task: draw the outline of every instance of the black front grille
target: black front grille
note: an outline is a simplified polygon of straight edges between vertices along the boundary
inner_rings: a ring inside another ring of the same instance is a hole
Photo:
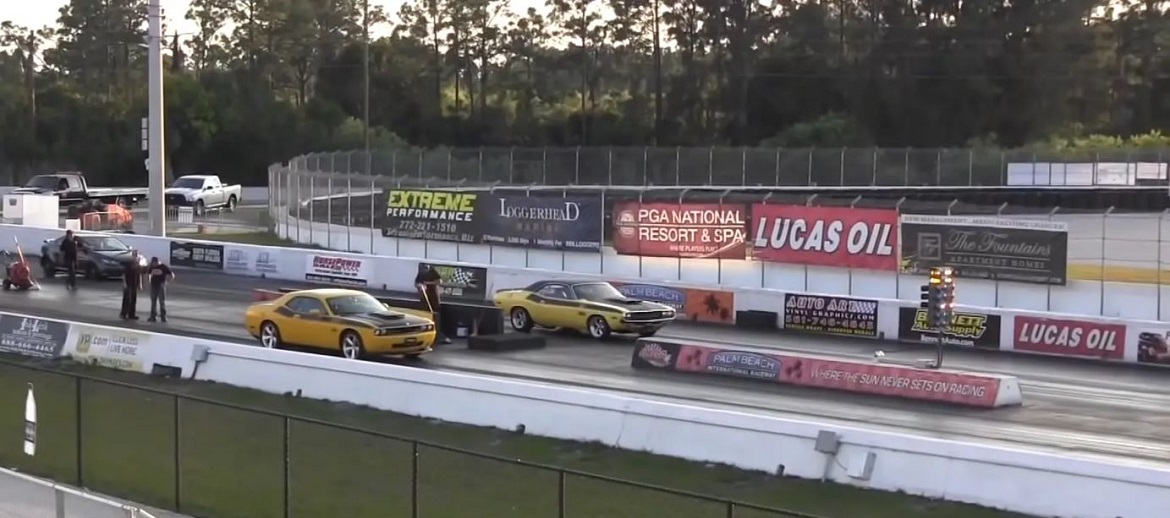
[[[382,328],[379,330],[381,336],[392,335],[409,334],[423,331],[424,325],[411,325],[409,326],[386,328]]]
[[[187,203],[186,198],[182,195],[172,195],[166,195],[166,200],[167,204],[174,205],[183,205]]]
[[[668,313],[664,311],[640,311],[638,312],[627,313],[626,320],[631,321],[639,321],[656,320],[668,317]]]

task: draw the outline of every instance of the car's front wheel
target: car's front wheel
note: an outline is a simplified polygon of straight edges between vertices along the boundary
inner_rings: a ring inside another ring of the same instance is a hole
[[[603,339],[607,338],[611,335],[612,331],[607,321],[602,316],[594,315],[589,318],[587,322],[587,326],[589,334],[592,338],[599,339]]]
[[[357,332],[351,330],[343,333],[341,337],[340,343],[342,355],[348,359],[360,359],[365,355],[364,344],[362,338]]]
[[[261,324],[260,331],[260,342],[263,347],[270,349],[279,349],[281,346],[281,339],[280,332],[275,323],[270,321],[266,321]]]
[[[51,259],[47,258],[42,258],[41,265],[43,271],[43,275],[47,278],[51,278],[55,277],[56,273],[56,266]]]

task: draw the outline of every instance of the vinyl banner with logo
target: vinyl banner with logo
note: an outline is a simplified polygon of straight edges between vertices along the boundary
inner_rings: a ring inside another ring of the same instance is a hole
[[[0,318],[0,352],[17,354],[39,358],[55,358],[61,355],[66,341],[69,328],[67,323],[53,320],[6,314],[2,314]]]
[[[810,265],[896,271],[897,267],[898,213],[894,210],[782,205],[758,203],[753,205],[751,211],[751,232],[754,259],[765,261]]]
[[[631,298],[664,304],[676,309],[676,319],[696,322],[729,324],[734,323],[735,315],[734,293],[730,292],[690,288],[675,287],[647,284],[613,282],[612,284],[624,295]]]
[[[306,257],[305,277],[306,281],[352,286],[367,286],[373,277],[373,264],[369,259],[356,257],[347,257],[325,254],[313,254]]]
[[[95,327],[75,324],[71,334],[74,342],[69,352],[75,361],[121,370],[140,372],[146,372],[142,348],[148,346],[151,335],[128,330],[106,327]]]
[[[956,312],[950,326],[942,335],[942,345],[999,350],[1000,346],[1002,323],[1001,316],[981,313]],[[938,344],[938,336],[929,326],[927,320],[927,309],[903,307],[899,309],[898,340],[928,344]]]
[[[524,247],[529,248],[595,252],[601,249],[603,206],[601,196],[573,196],[569,197],[512,195],[496,193],[484,193],[479,196],[475,218],[477,231],[483,244]]]
[[[385,216],[381,222],[383,237],[425,240],[446,241],[464,243],[479,243],[481,238],[476,219],[476,212],[480,194],[468,192],[394,189],[388,192],[388,202]]]
[[[1095,358],[1114,360],[1124,360],[1127,329],[1125,325],[1064,319],[1052,319],[1032,316],[1016,315],[1014,321],[1014,350],[1072,357]]]
[[[1137,362],[1142,363],[1151,364],[1170,365],[1170,332],[1166,329],[1151,329],[1139,332],[1137,342]]]
[[[696,203],[649,203],[625,202],[615,204],[613,220],[614,225],[613,246],[618,254],[663,257],[741,259],[746,258],[746,206],[740,204]]]
[[[171,266],[219,270],[224,269],[224,246],[207,243],[198,243],[188,242],[182,243],[171,241],[170,246],[170,262]]]
[[[876,338],[878,334],[878,304],[876,300],[815,295],[785,294],[783,314],[784,329],[835,335]]]
[[[958,277],[1056,285],[1067,285],[1068,241],[1067,223],[1046,220],[904,214],[901,218],[901,252],[903,273],[918,275],[926,274],[931,267],[948,266],[954,268]]]
[[[259,247],[249,247],[226,245],[224,252],[224,270],[228,272],[250,275],[269,276],[280,272],[277,253],[268,251]]]
[[[440,297],[449,297],[473,299],[478,301],[486,299],[487,268],[478,267],[419,262],[419,274],[433,267],[439,273],[441,278],[439,288]]]

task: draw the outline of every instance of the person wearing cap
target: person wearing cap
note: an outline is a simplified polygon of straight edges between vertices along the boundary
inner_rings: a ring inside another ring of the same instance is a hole
[[[156,322],[156,317],[163,322],[167,322],[166,297],[166,285],[175,278],[175,274],[167,265],[162,263],[158,257],[152,257],[148,268],[151,306],[150,315],[147,322]]]
[[[61,259],[66,269],[67,275],[65,285],[68,290],[76,290],[78,254],[79,250],[84,250],[84,246],[71,229],[67,230],[60,246],[61,254]]]
[[[143,273],[139,263],[140,257],[138,250],[132,250],[130,260],[126,262],[123,267],[123,293],[121,311],[120,317],[124,320],[138,320],[137,311],[137,293],[141,289]]]
[[[441,274],[432,265],[420,270],[415,279],[415,285],[419,291],[421,300],[431,314],[435,325],[437,337],[436,342],[442,344],[448,344],[452,341],[443,333],[440,318],[441,309],[440,292],[440,287],[442,280]]]

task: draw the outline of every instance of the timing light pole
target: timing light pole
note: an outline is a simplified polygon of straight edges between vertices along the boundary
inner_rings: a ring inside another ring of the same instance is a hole
[[[163,41],[161,0],[150,0],[148,6],[148,121],[147,125],[148,157],[147,162],[150,235],[165,236],[166,232],[164,191],[165,179],[164,109],[163,88],[162,45]]]

